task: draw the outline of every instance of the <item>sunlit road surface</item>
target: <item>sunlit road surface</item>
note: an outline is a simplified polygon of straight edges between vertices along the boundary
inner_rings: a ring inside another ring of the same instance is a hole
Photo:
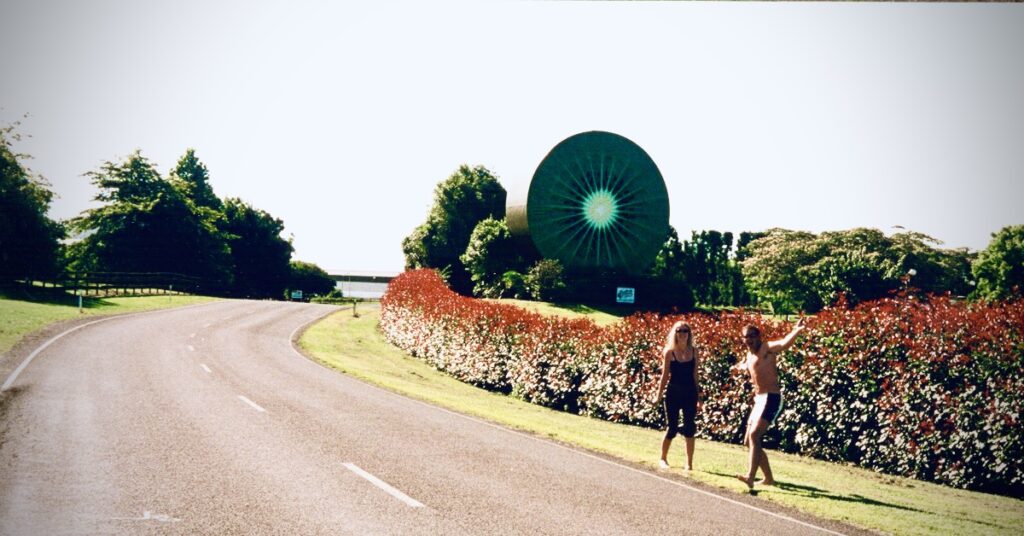
[[[290,341],[297,328],[334,310],[328,306],[271,302],[229,301],[115,318],[83,327],[52,342],[12,379],[0,419],[0,534],[823,534],[821,521],[764,511],[759,503],[700,492],[654,473],[625,466],[544,440],[471,419],[375,388],[318,365],[295,352]]]

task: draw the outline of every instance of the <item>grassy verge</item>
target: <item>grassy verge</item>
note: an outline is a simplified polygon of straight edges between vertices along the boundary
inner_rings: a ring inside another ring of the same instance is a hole
[[[27,301],[0,296],[0,354],[7,351],[23,336],[58,321],[87,316],[104,315],[135,312],[207,302],[216,299],[202,296],[152,296],[105,298],[83,298],[83,308],[81,314],[71,295],[65,300],[46,302]]]
[[[580,304],[558,304],[546,302],[512,299],[496,299],[491,301],[514,305],[530,311],[549,316],[560,316],[568,318],[589,318],[601,327],[614,323],[632,311],[604,310],[599,310],[589,306]]]
[[[311,326],[298,341],[307,354],[335,369],[393,391],[474,416],[633,462],[656,470],[662,432],[554,411],[466,385],[411,357],[387,343],[377,329],[378,311],[367,308],[355,319],[348,310],[336,313]],[[1017,534],[1024,523],[1024,500],[966,491],[771,451],[772,464],[779,486],[758,491],[758,497],[824,518],[840,520],[867,529],[902,534]],[[746,451],[737,446],[698,440],[694,471],[684,476],[731,492],[745,493],[745,487],[730,476],[746,468]],[[683,451],[681,441],[674,444],[669,461],[679,466]],[[674,467],[670,473],[684,474]]]

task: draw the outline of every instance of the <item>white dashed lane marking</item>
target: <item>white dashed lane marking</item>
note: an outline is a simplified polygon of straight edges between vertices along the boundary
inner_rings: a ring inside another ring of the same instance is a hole
[[[113,518],[114,520],[137,521],[155,521],[165,523],[172,523],[181,521],[180,519],[164,514],[155,514],[145,510],[142,517],[134,518]]]
[[[382,489],[394,497],[407,504],[408,506],[416,508],[424,507],[423,504],[408,496],[397,489],[360,468],[351,462],[342,464],[351,471]]]
[[[252,401],[246,397],[242,395],[238,395],[238,398],[255,409],[260,412],[266,412],[266,410]]]

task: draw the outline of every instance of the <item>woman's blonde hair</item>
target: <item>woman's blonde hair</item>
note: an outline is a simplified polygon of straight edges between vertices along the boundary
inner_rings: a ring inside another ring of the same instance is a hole
[[[678,329],[684,327],[688,329],[687,338],[687,348],[693,350],[693,331],[689,324],[682,321],[677,321],[672,326],[667,336],[665,344],[663,348],[663,353],[677,348],[676,339],[676,333]]]

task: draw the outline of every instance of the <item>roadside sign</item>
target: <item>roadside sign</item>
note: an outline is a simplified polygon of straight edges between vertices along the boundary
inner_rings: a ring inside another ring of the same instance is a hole
[[[300,290],[296,290],[291,292],[291,299],[296,300],[301,300],[303,297],[303,292]]]
[[[616,293],[616,303],[624,303],[633,304],[635,297],[635,288],[629,287],[618,287]]]

